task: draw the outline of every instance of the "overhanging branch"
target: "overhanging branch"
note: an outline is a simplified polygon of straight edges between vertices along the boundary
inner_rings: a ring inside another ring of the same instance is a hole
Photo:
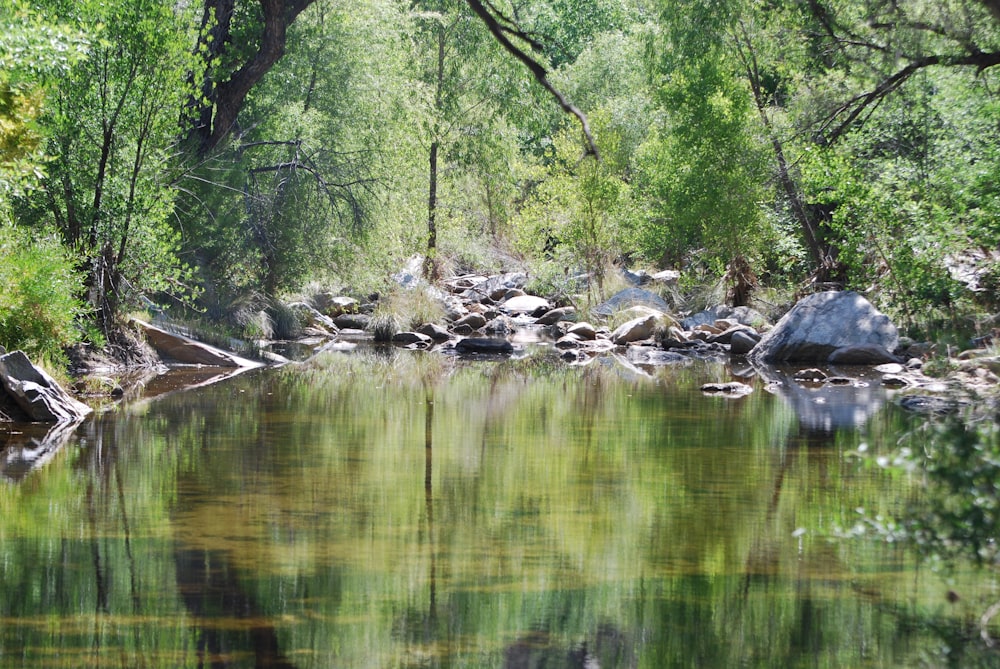
[[[592,135],[586,115],[567,100],[565,96],[549,82],[547,71],[541,63],[512,42],[509,34],[534,46],[536,42],[532,40],[522,31],[511,26],[509,19],[488,9],[480,0],[466,0],[473,12],[484,22],[491,33],[501,46],[526,66],[538,83],[556,99],[564,111],[576,117],[580,123],[588,145],[587,154],[599,159],[599,151]]]

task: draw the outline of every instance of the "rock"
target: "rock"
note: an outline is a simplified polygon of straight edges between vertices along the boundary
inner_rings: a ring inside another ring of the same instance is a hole
[[[221,367],[246,368],[259,367],[260,363],[252,361],[181,335],[175,334],[139,320],[132,320],[141,329],[151,347],[162,357],[168,360],[183,364],[194,364]]]
[[[312,303],[316,310],[323,314],[332,318],[347,313],[358,313],[360,306],[359,301],[351,297],[336,295],[327,292],[323,292],[312,297]]]
[[[594,340],[597,336],[597,332],[593,325],[588,322],[582,322],[580,323],[576,323],[567,330],[566,334],[572,334],[583,340]]]
[[[490,277],[476,284],[461,294],[463,298],[474,301],[500,301],[508,291],[514,289],[523,289],[527,282],[527,275],[519,272],[513,272]]]
[[[504,339],[482,338],[466,338],[459,341],[455,346],[455,351],[461,354],[478,353],[502,355],[508,355],[513,353],[513,345]]]
[[[856,384],[854,380],[848,377],[840,376],[828,376],[823,382],[828,385],[839,386],[848,386]]]
[[[74,393],[79,397],[89,396],[96,397],[102,397],[121,398],[125,392],[122,386],[114,379],[110,377],[99,375],[91,375],[74,383],[73,388]]]
[[[294,302],[287,305],[289,309],[293,312],[301,328],[312,328],[329,333],[336,333],[338,329],[333,319],[322,313],[312,306],[303,302]]]
[[[461,293],[470,289],[478,285],[487,280],[486,276],[471,274],[456,276],[446,280],[444,283],[445,287],[452,293]]]
[[[893,388],[906,387],[915,384],[914,380],[904,375],[890,373],[883,376],[881,380],[882,385],[888,387],[895,387]]]
[[[551,304],[545,299],[540,297],[528,295],[523,295],[514,297],[502,303],[501,309],[511,314],[527,314],[544,313],[551,309]]]
[[[426,323],[417,328],[415,331],[436,341],[443,341],[449,339],[450,335],[446,329],[434,323]]]
[[[904,370],[903,365],[898,363],[892,362],[894,363],[889,363],[881,364],[875,367],[873,370],[884,374],[901,374]]]
[[[416,287],[422,283],[422,279],[424,260],[422,255],[417,254],[410,257],[405,264],[403,269],[392,276],[393,280],[402,287],[407,289],[411,289]]]
[[[928,396],[910,395],[900,399],[900,406],[910,411],[923,414],[930,414],[945,415],[956,412],[966,403],[953,398],[935,396]]]
[[[676,285],[680,276],[680,272],[675,270],[664,270],[653,274],[650,278],[654,283],[668,285]]]
[[[824,371],[814,368],[800,369],[793,375],[793,379],[797,381],[816,382],[827,380],[828,376]]]
[[[365,314],[342,314],[333,319],[334,325],[340,330],[366,330],[369,326],[371,317]]]
[[[829,291],[813,294],[799,301],[763,338],[750,354],[753,361],[777,363],[788,362],[826,362],[834,351],[846,346],[876,345],[887,351],[895,350],[899,341],[896,328],[886,316],[874,308],[864,297],[852,291],[842,292]]]
[[[682,348],[689,348],[692,344],[692,339],[688,335],[677,326],[671,325],[666,330],[658,336],[658,343],[663,349]]]
[[[598,339],[591,341],[582,341],[581,344],[582,348],[592,353],[599,353],[613,351],[616,347],[614,343],[607,339],[598,338]]]
[[[509,317],[503,316],[497,316],[487,322],[481,331],[494,336],[506,337],[513,334],[516,330],[515,326]]]
[[[471,313],[454,322],[453,327],[458,331],[464,328],[462,327],[467,325],[469,332],[481,329],[488,323],[487,318],[483,315],[479,313]]]
[[[645,306],[656,310],[665,314],[670,312],[670,307],[658,294],[637,288],[628,288],[618,293],[605,302],[592,310],[594,314],[607,317],[618,311],[634,306]]]
[[[392,338],[391,343],[402,346],[408,346],[420,348],[427,348],[431,346],[433,341],[429,336],[416,332],[407,332],[396,333]]]
[[[749,307],[743,306],[734,308],[723,305],[719,305],[696,313],[684,319],[681,323],[682,327],[687,330],[692,330],[698,326],[704,324],[714,325],[719,320],[731,321],[754,328],[761,328],[767,324],[767,319],[757,311]]]
[[[43,370],[33,365],[22,351],[14,351],[0,356],[0,384],[9,396],[31,421],[38,422],[56,423],[79,420],[92,412],[91,408],[70,396],[64,389]]]
[[[745,355],[750,353],[760,340],[760,336],[755,333],[751,330],[739,330],[732,333],[730,340],[730,352],[735,355]]]
[[[638,270],[633,272],[623,267],[622,272],[625,279],[634,286],[639,286],[647,284],[651,281],[651,276],[644,270]]]
[[[832,352],[828,359],[828,363],[836,365],[877,365],[898,362],[898,358],[881,346],[876,344],[861,344],[841,347]]]
[[[572,306],[553,309],[544,314],[536,320],[536,324],[541,325],[552,325],[561,321],[575,320],[576,314],[576,309]]]
[[[727,383],[710,383],[702,385],[700,389],[705,395],[720,396],[730,398],[737,398],[745,396],[753,392],[753,387],[739,382],[729,382]]]
[[[626,322],[621,325],[613,331],[610,338],[612,342],[618,345],[624,345],[632,342],[649,339],[653,334],[658,321],[656,317],[652,315],[636,318]]]
[[[626,356],[629,361],[639,364],[654,365],[681,364],[686,364],[691,362],[692,358],[673,351],[665,351],[657,348],[645,346],[634,346],[629,348]]]
[[[582,347],[582,339],[578,336],[574,334],[566,334],[557,340],[554,345],[558,349],[562,350],[569,349],[576,349]]]

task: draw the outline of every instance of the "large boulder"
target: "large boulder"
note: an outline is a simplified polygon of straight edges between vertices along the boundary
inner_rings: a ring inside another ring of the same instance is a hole
[[[651,314],[633,319],[624,323],[614,330],[610,337],[611,341],[618,345],[625,345],[637,341],[648,339],[652,336],[659,321],[657,317]]]
[[[54,380],[41,369],[32,364],[23,351],[15,351],[0,356],[0,384],[6,393],[24,413],[30,421],[54,423],[79,420],[93,411],[90,407],[74,399]]]
[[[860,294],[849,291],[842,292],[828,291],[813,294],[799,301],[761,340],[749,355],[754,362],[785,363],[795,362],[826,363],[833,352],[844,347],[868,345],[877,346],[891,352],[897,348],[899,339],[897,330],[888,317],[880,312]]]

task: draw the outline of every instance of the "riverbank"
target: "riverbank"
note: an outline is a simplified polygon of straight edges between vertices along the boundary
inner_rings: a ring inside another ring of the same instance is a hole
[[[454,276],[433,287],[419,279],[419,273],[403,271],[395,277],[399,288],[390,295],[361,300],[347,295],[321,293],[284,305],[297,321],[296,338],[287,341],[233,341],[230,351],[198,341],[198,331],[161,320],[154,325],[135,322],[122,337],[130,351],[124,361],[105,352],[80,349],[73,353],[74,389],[92,397],[119,390],[137,370],[180,365],[230,366],[236,349],[240,359],[257,358],[252,364],[278,365],[303,360],[322,351],[348,348],[360,342],[456,356],[511,356],[534,346],[552,346],[566,365],[587,365],[606,355],[616,355],[632,366],[649,367],[678,364],[697,359],[731,359],[750,370],[777,364],[793,376],[816,383],[843,384],[875,370],[879,383],[910,394],[953,398],[952,406],[986,398],[988,406],[995,406],[1000,396],[1000,354],[987,337],[979,340],[980,347],[957,351],[933,342],[917,342],[899,336],[895,326],[858,294],[832,291],[808,296],[773,321],[753,308],[716,306],[691,313],[677,310],[677,273],[625,273],[631,284],[599,304],[587,305],[577,297],[532,295],[525,290],[528,278],[524,273]],[[808,330],[796,350],[760,355],[760,341],[780,339],[774,331]],[[816,314],[816,303],[847,303],[846,310]],[[194,358],[180,355],[184,351],[194,351]],[[734,387],[734,397],[744,391]]]

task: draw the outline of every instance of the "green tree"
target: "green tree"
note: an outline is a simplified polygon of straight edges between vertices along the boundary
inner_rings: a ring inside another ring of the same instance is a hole
[[[142,294],[163,291],[178,295],[185,292],[186,269],[177,257],[177,237],[169,224],[175,193],[171,181],[177,171],[176,151],[173,147],[182,103],[186,97],[182,79],[190,64],[182,16],[175,13],[173,4],[156,0],[137,2],[105,3],[100,2],[48,3],[46,10],[82,25],[102,25],[102,33],[89,49],[86,60],[73,67],[55,95],[44,121],[50,136],[49,151],[54,157],[41,191],[25,200],[18,211],[23,220],[37,226],[55,224],[85,270],[86,296],[105,331],[111,330],[120,311]]]
[[[45,21],[40,15],[21,3],[6,2],[0,10],[0,115],[0,211],[7,211],[10,196],[19,195],[34,186],[44,173],[44,134],[39,122],[49,88],[86,54],[87,42],[83,34],[63,24]]]
[[[770,234],[763,202],[767,199],[769,168],[753,118],[749,88],[741,75],[732,41],[728,37],[738,9],[733,3],[693,2],[664,6],[661,16],[665,28],[653,66],[659,106],[664,111],[655,133],[642,150],[642,189],[653,202],[640,235],[644,253],[663,262],[678,263],[695,251],[718,272],[728,262],[733,301],[744,302],[753,283],[753,266],[759,266],[763,244]]]

